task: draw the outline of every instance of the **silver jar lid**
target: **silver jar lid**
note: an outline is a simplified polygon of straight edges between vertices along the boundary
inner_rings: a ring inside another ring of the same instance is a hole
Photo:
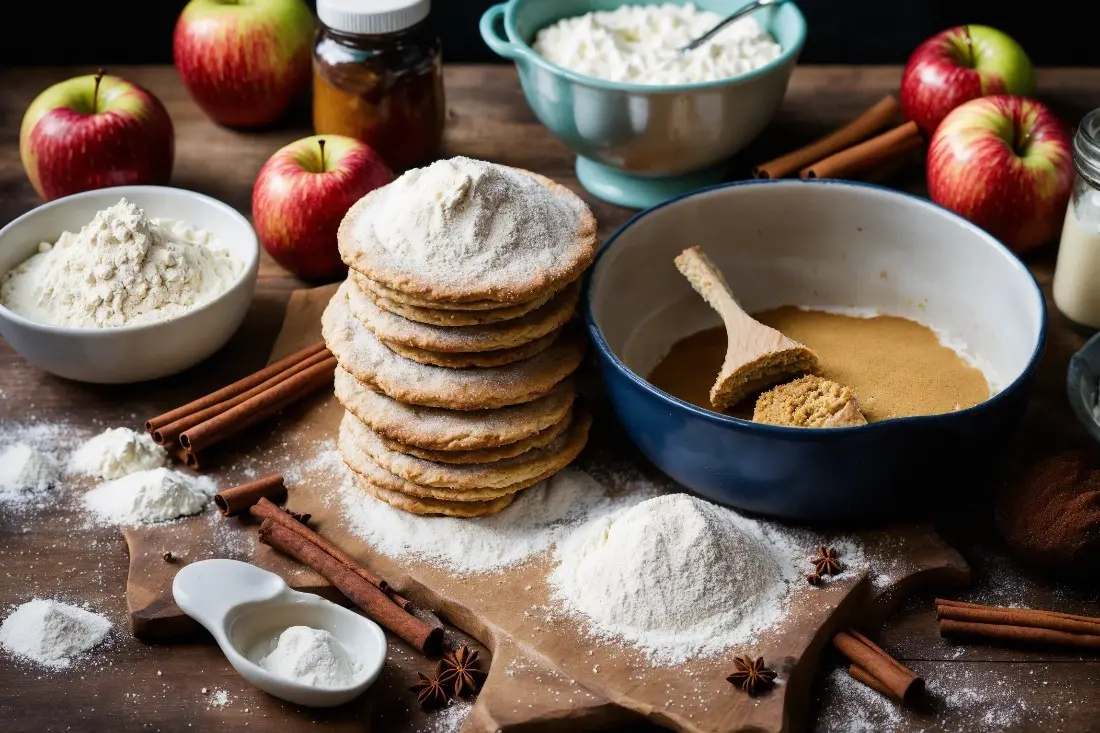
[[[1073,140],[1074,154],[1074,161],[1077,172],[1095,188],[1100,188],[1100,108],[1088,113],[1081,121],[1078,126]]]

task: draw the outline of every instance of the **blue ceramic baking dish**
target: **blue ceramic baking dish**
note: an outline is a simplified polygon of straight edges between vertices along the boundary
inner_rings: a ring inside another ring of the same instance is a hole
[[[731,183],[697,191],[636,214],[603,245],[589,279],[584,300],[587,323],[610,401],[630,438],[655,465],[686,487],[710,499],[750,512],[793,521],[862,522],[920,515],[946,493],[973,490],[974,484],[993,477],[1025,408],[1046,337],[1046,310],[1039,287],[1024,265],[995,238],[956,215],[924,199],[875,186],[839,181],[775,180]],[[853,428],[805,429],[763,425],[698,408],[649,384],[645,377],[678,339],[721,323],[676,270],[673,256],[692,244],[702,246],[725,274],[735,295],[750,312],[783,305],[870,310],[908,317],[933,327],[985,372],[995,394],[983,404],[946,414],[896,419]]]

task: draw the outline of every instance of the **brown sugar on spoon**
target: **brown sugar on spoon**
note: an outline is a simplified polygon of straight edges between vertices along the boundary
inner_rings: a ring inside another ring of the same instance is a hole
[[[721,317],[727,333],[727,347],[724,362],[710,394],[711,405],[716,410],[724,410],[736,404],[751,394],[772,386],[785,379],[815,369],[818,358],[809,348],[758,322],[744,311],[733,296],[723,275],[698,246],[685,250],[675,258],[675,264],[692,286]]]
[[[780,385],[760,395],[756,403],[753,418],[753,422],[784,426],[818,428],[859,426],[868,424],[854,395],[847,387],[814,375],[807,375],[791,382]]]

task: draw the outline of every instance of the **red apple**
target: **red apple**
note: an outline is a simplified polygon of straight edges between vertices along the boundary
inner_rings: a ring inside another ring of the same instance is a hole
[[[314,22],[308,7],[300,0],[191,0],[179,16],[173,36],[173,57],[183,83],[194,100],[214,122],[231,127],[255,127],[269,124],[279,119],[309,83]]]
[[[1074,178],[1071,137],[1063,123],[1043,104],[1025,97],[1001,95],[976,99],[959,106],[944,119],[931,139],[927,159],[927,184],[932,200],[958,213],[990,232],[1018,254],[1029,251],[1054,238],[1062,225]]]
[[[144,88],[120,78],[101,74],[73,78],[53,85],[41,93],[28,108],[21,123],[19,142],[21,160],[33,187],[45,201],[85,190],[121,185],[169,183],[174,157],[174,136],[172,122],[162,103]]]
[[[949,112],[962,103],[983,96],[1005,94],[1033,96],[1035,86],[1034,71],[1028,56],[1017,42],[1003,32],[982,25],[967,25],[948,29],[922,43],[910,56],[901,81],[900,98],[903,112],[908,119],[916,122],[926,135],[930,135]]]
[[[255,228],[265,249],[278,263],[303,279],[317,281],[334,280],[347,271],[339,256],[336,235],[341,221],[349,208],[367,193],[391,182],[395,178],[388,166],[372,148],[352,138],[336,135],[318,135],[296,141],[275,152],[261,168],[253,189],[252,210]]]

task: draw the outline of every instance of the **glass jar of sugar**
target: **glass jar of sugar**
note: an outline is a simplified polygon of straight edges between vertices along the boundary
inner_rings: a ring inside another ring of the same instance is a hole
[[[317,13],[320,24],[313,52],[313,121],[316,134],[338,134],[358,139],[373,147],[397,172],[428,161],[434,156],[440,144],[445,118],[441,41],[429,23],[430,0],[390,0],[381,3],[368,0],[317,0]]]
[[[1066,216],[1059,247],[1053,283],[1053,297],[1058,310],[1077,326],[1092,330],[1100,329],[1100,108],[1086,114],[1080,123],[1074,137],[1074,161],[1077,174]]]

